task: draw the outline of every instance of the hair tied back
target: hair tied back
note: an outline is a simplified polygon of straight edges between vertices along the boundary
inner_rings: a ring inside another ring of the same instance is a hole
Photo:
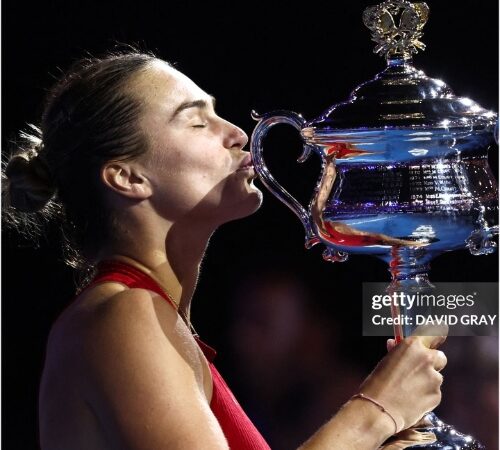
[[[23,138],[29,143],[30,147],[19,152],[11,157],[6,166],[5,173],[7,180],[6,192],[10,206],[22,212],[35,212],[41,210],[49,202],[56,192],[55,184],[49,168],[47,164],[43,159],[43,143],[41,139],[31,135],[23,134]]]

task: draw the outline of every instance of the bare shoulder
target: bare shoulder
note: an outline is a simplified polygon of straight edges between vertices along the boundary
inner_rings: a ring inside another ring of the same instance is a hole
[[[129,289],[118,283],[104,283],[95,287],[79,296],[61,315],[54,324],[49,337],[49,346],[57,342],[65,342],[72,346],[74,341],[84,343],[98,337],[97,333],[110,333],[116,337],[116,333],[123,329],[123,325],[133,326],[130,332],[142,327],[148,328],[161,323],[163,329],[173,336],[179,329],[178,316],[174,308],[158,295],[144,289]]]
[[[199,349],[175,310],[162,298],[144,289],[118,289],[110,295],[103,296],[95,292],[72,308],[55,328],[51,340],[56,343],[65,338],[72,350],[68,353],[79,369],[72,374],[78,377],[85,403],[91,406],[108,440],[117,448],[146,449],[202,448],[196,446],[208,443],[207,449],[222,449],[227,448],[223,434],[217,421],[211,411],[204,387],[204,373],[200,362]]]
[[[110,337],[119,338],[118,334],[125,326],[136,325],[128,331],[133,332],[141,327],[149,327],[162,321],[170,322],[163,325],[166,331],[171,322],[175,322],[177,314],[170,305],[161,305],[161,299],[144,289],[129,289],[118,283],[104,283],[84,292],[57,318],[49,334],[47,353],[47,358],[53,353],[60,359],[65,359],[64,363],[71,362],[66,359],[74,357],[81,358],[92,346],[95,339],[100,340],[106,338],[105,334],[109,333]]]
[[[138,351],[144,352],[150,347],[153,356],[157,355],[166,360],[178,353],[186,357],[184,359],[195,373],[199,368],[199,360],[196,350],[197,348],[186,327],[173,307],[160,296],[145,289],[129,289],[115,283],[108,283],[97,286],[77,299],[60,317],[56,322],[49,337],[48,354],[53,349],[59,359],[64,358],[66,363],[71,363],[70,359],[77,359],[79,370],[90,369],[96,365],[103,364],[112,371],[114,364],[124,364]],[[122,360],[118,361],[117,355],[123,353]]]
[[[162,299],[143,289],[129,289],[117,283],[105,283],[82,293],[56,320],[50,332],[47,347],[44,372],[44,379],[60,379],[69,378],[79,386],[80,392],[85,393],[91,385],[90,370],[101,363],[112,370],[118,359],[109,353],[117,354],[116,346],[124,355],[126,364],[133,342],[137,346],[141,346],[146,338],[156,342],[159,351],[163,347],[175,346],[180,339],[176,335],[181,327],[175,310]]]
[[[83,321],[85,325],[79,334],[81,345],[81,356],[85,365],[89,389],[91,393],[101,386],[103,378],[119,373],[125,374],[132,365],[135,373],[145,376],[144,370],[138,370],[142,361],[158,361],[158,364],[164,364],[182,366],[185,371],[195,372],[194,368],[182,358],[178,361],[178,355],[186,352],[180,337],[183,328],[176,311],[161,298],[143,289],[127,289],[113,295],[85,310]]]
[[[101,358],[111,370],[114,364],[122,364],[135,356],[139,352],[146,358],[151,351],[150,357],[160,357],[168,361],[175,358],[177,354],[188,355],[192,354],[195,342],[189,339],[190,335],[175,309],[161,297],[149,291],[142,289],[127,289],[113,295],[101,302],[96,304],[91,310],[90,316],[85,318],[85,328],[80,337],[83,346],[82,350],[85,360],[90,364],[100,364]],[[196,370],[195,360],[188,357],[185,361],[191,370]],[[125,359],[120,361],[116,358],[116,354],[122,354]]]
[[[167,338],[175,338],[175,334],[180,331],[180,325],[178,314],[174,308],[158,295],[144,289],[127,289],[114,293],[106,298],[91,302],[81,308],[81,312],[86,316],[84,320],[88,321],[86,330],[86,338],[90,339],[99,338],[100,333],[105,333],[107,338],[126,339],[132,333],[142,332],[151,333],[163,331]],[[128,333],[123,332],[127,329]]]

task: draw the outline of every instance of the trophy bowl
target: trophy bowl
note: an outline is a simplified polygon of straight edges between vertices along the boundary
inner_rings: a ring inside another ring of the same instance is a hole
[[[326,246],[322,257],[329,262],[345,262],[350,254],[365,254],[375,256],[387,262],[392,280],[387,291],[422,292],[433,288],[428,277],[431,259],[444,252],[466,248],[475,256],[495,252],[498,230],[498,187],[488,163],[488,152],[497,145],[498,122],[496,113],[484,109],[471,99],[457,96],[444,81],[430,78],[412,65],[412,54],[426,47],[420,40],[429,11],[426,3],[412,3],[402,0],[388,0],[364,11],[363,19],[377,45],[375,52],[385,56],[387,66],[383,71],[354,90],[347,101],[332,106],[314,120],[307,121],[298,113],[281,110],[260,115],[254,112],[253,117],[259,121],[252,134],[251,151],[255,169],[264,185],[297,215],[304,227],[306,249],[320,243]],[[300,133],[303,143],[303,151],[297,162],[303,162],[313,153],[321,159],[321,172],[307,209],[277,182],[265,164],[263,156],[263,139],[274,125],[283,123],[293,126]],[[462,435],[440,421],[432,412],[423,420],[438,438],[436,443],[420,448],[463,449],[480,449],[485,447],[469,436]],[[394,327],[397,342],[414,331],[410,328]],[[399,314],[398,308],[393,308],[393,315]]]

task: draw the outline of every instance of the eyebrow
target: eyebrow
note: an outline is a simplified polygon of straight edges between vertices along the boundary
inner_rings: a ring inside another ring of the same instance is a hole
[[[171,120],[172,120],[181,112],[187,109],[192,108],[197,108],[204,109],[208,108],[208,103],[206,100],[200,99],[198,100],[182,102],[175,110],[170,119]],[[216,100],[214,96],[210,96],[213,108],[215,109]]]

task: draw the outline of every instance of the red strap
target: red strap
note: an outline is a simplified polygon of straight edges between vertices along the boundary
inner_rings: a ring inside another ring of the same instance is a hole
[[[113,260],[107,260],[100,262],[97,266],[97,273],[89,285],[85,289],[92,287],[99,283],[111,281],[121,283],[131,288],[140,288],[149,290],[154,292],[161,296],[170,303],[173,308],[177,311],[178,307],[172,299],[161,287],[156,281],[147,274],[124,262]],[[216,355],[216,351],[196,336],[194,336],[195,339],[209,362],[213,361]]]
[[[270,450],[270,448],[237,402],[232,393],[212,362],[217,352],[195,336],[197,342],[210,363],[209,365],[213,380],[213,392],[210,406],[222,429],[231,448],[241,450]],[[106,281],[113,281],[122,283],[131,288],[141,288],[150,290],[160,295],[166,300],[177,310],[175,303],[153,278],[145,273],[123,262],[107,260],[97,264],[97,274],[87,288]]]
[[[173,300],[159,285],[155,280],[145,273],[128,264],[114,260],[106,260],[99,263],[97,267],[97,273],[87,288],[106,281],[113,281],[122,283],[131,288],[141,288],[150,290],[161,296],[166,300],[177,310],[178,308]]]

